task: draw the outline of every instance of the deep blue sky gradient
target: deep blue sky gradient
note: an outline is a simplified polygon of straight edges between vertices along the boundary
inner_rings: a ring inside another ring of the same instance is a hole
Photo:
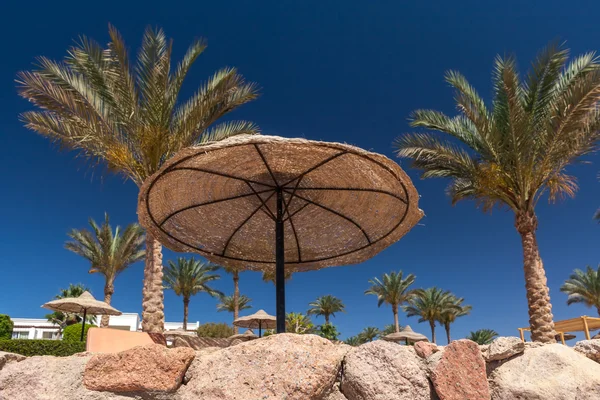
[[[600,49],[600,3],[582,0],[567,7],[560,1],[511,2],[421,2],[375,1],[278,1],[182,2],[172,1],[118,2],[4,2],[0,7],[0,32],[3,39],[0,67],[0,209],[2,213],[0,232],[0,312],[16,317],[43,317],[41,305],[70,283],[82,282],[90,286],[97,297],[102,298],[103,277],[88,274],[86,261],[62,248],[69,228],[86,228],[88,216],[100,220],[106,210],[116,224],[125,225],[136,220],[137,187],[118,176],[103,174],[102,168],[94,168],[71,152],[59,152],[57,146],[23,128],[17,116],[31,106],[16,95],[14,79],[17,71],[30,68],[37,55],[60,59],[80,33],[106,44],[108,22],[117,26],[134,52],[147,24],[161,26],[174,41],[174,58],[178,60],[194,37],[206,37],[209,45],[190,73],[181,96],[188,97],[207,76],[222,66],[236,66],[245,77],[261,85],[261,99],[236,111],[231,117],[256,121],[266,134],[346,142],[393,157],[391,144],[396,136],[409,130],[406,117],[415,108],[434,108],[453,114],[452,93],[442,79],[446,69],[458,69],[489,99],[492,62],[497,53],[513,52],[524,71],[538,50],[552,39],[566,40],[574,54]],[[368,326],[382,327],[393,321],[390,306],[378,307],[375,297],[362,295],[370,278],[398,269],[416,274],[418,287],[440,286],[462,296],[474,307],[470,316],[459,319],[453,327],[453,337],[464,337],[471,329],[492,328],[504,335],[513,335],[528,321],[519,237],[513,226],[513,214],[501,210],[485,215],[468,202],[452,207],[444,192],[444,180],[421,181],[414,170],[407,169],[422,197],[420,204],[427,216],[402,240],[364,264],[296,274],[287,286],[288,311],[305,312],[310,301],[325,293],[342,298],[348,310],[332,319],[345,338]],[[590,218],[600,202],[600,185],[597,180],[598,156],[589,159],[594,165],[578,165],[569,170],[578,177],[581,188],[576,198],[550,206],[544,201],[539,204],[539,243],[547,271],[556,320],[594,313],[580,305],[567,307],[559,287],[573,269],[597,264],[599,226]],[[140,262],[117,278],[113,305],[124,312],[140,312],[143,266]],[[274,285],[262,283],[259,273],[247,272],[241,275],[241,291],[253,299],[254,308],[274,312]],[[202,293],[191,300],[190,321],[231,321],[231,315],[215,312],[216,300]],[[182,320],[182,301],[171,292],[165,292],[166,320]],[[428,326],[401,315],[400,322],[429,335]],[[226,276],[214,286],[230,294],[232,280]],[[165,251],[165,260],[177,255]]]

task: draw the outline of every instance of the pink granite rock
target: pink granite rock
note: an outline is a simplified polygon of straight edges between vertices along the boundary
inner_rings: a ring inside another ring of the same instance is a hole
[[[437,345],[436,344],[422,341],[414,343],[414,347],[416,354],[422,358],[427,358],[433,354],[439,351],[440,351]]]

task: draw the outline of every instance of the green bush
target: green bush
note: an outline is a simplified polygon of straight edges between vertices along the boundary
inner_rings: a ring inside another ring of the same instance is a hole
[[[70,342],[80,342],[82,326],[81,322],[76,324],[70,325],[63,329],[63,341]],[[86,323],[83,341],[85,343],[87,339],[87,333],[90,328],[95,326],[87,324]]]
[[[12,321],[9,316],[4,314],[0,314],[0,340],[5,339],[7,340],[12,338],[13,327],[14,325]]]
[[[333,324],[329,323],[325,323],[327,324],[320,325],[317,332],[318,335],[326,339],[333,340],[338,340],[338,337],[340,334],[336,327]]]
[[[0,340],[0,351],[9,352],[19,354],[26,356],[39,356],[43,355],[60,356],[68,356],[85,351],[85,342],[66,342],[58,340],[48,340],[38,339],[34,340],[24,339],[14,339],[10,340]]]
[[[197,333],[198,337],[222,338],[226,338],[234,334],[234,329],[225,323],[206,323],[200,325],[197,329]]]

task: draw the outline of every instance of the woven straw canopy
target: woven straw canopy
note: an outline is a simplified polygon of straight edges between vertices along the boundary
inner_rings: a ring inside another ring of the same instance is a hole
[[[268,314],[263,310],[259,310],[254,314],[236,319],[233,323],[235,326],[253,329],[261,328],[262,329],[274,329],[276,326],[276,317]]]
[[[423,214],[418,208],[418,194],[409,178],[396,163],[384,156],[343,144],[257,135],[241,135],[218,142],[182,150],[144,183],[140,193],[138,211],[142,225],[163,244],[175,251],[199,253],[215,263],[241,269],[274,270],[276,261],[276,225],[278,197],[282,196],[282,209],[285,269],[292,272],[365,261],[398,240],[416,224]]]
[[[87,291],[86,291],[78,297],[70,298],[63,298],[45,303],[42,307],[54,311],[73,313],[82,314],[80,313],[85,313],[93,315],[121,315],[122,313],[105,302],[97,300]]]
[[[428,341],[428,338],[424,335],[414,332],[410,326],[406,326],[404,329],[399,332],[395,332],[387,335],[382,338],[385,340],[390,341],[394,341],[407,340],[411,342],[424,341]]]
[[[236,334],[229,337],[229,339],[230,339],[249,338],[250,339],[258,338],[258,336],[252,332],[253,331],[249,329],[242,334]]]

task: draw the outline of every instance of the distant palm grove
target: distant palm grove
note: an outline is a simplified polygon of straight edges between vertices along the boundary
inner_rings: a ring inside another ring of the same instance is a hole
[[[556,335],[547,278],[537,240],[538,216],[535,209],[541,199],[553,200],[577,195],[577,181],[566,169],[597,149],[600,138],[600,63],[592,52],[569,59],[569,49],[552,44],[540,52],[526,75],[519,74],[515,57],[497,56],[492,71],[492,101],[488,105],[460,71],[447,71],[445,78],[454,91],[454,102],[459,113],[453,117],[432,109],[416,109],[410,116],[410,125],[415,131],[398,136],[392,145],[396,156],[411,160],[413,168],[422,171],[422,177],[448,179],[447,193],[452,203],[467,199],[486,212],[502,206],[514,213],[514,225],[521,242],[524,274],[531,334],[533,341],[555,342]],[[132,61],[124,40],[114,26],[109,27],[110,42],[104,47],[84,36],[70,49],[62,62],[40,57],[36,69],[18,73],[18,93],[36,108],[20,116],[27,128],[95,162],[141,186],[181,149],[244,134],[260,134],[259,128],[250,121],[219,121],[232,111],[258,98],[258,85],[248,81],[234,68],[222,68],[206,79],[188,100],[179,97],[186,76],[207,45],[203,39],[194,40],[179,63],[171,65],[172,43],[161,29],[146,29],[136,60]],[[260,289],[244,286],[241,271],[192,257],[163,260],[161,243],[136,223],[112,229],[108,214],[100,226],[91,218],[88,229],[72,229],[64,248],[86,259],[90,271],[104,277],[104,301],[111,303],[119,273],[145,259],[143,291],[141,295],[143,330],[151,333],[164,331],[164,290],[172,290],[183,302],[183,329],[187,329],[189,311],[199,312],[195,298],[217,298],[217,310],[228,314],[233,321],[252,308],[252,291]],[[386,337],[400,337],[412,320],[436,343],[440,334],[450,344],[453,326],[480,311],[459,294],[440,287],[418,287],[418,276],[399,270],[399,265],[365,283],[364,302],[372,302],[373,311],[383,307],[388,323],[381,327],[369,326],[352,336],[344,335],[346,344],[357,345]],[[346,315],[355,319],[352,308],[332,294],[324,293],[316,299],[306,299],[306,309],[286,313],[286,331],[301,334],[317,334],[336,342],[342,335],[334,322]],[[600,316],[600,268],[575,269],[560,289],[567,297],[567,304],[581,304],[594,309]],[[225,337],[239,332],[234,325],[206,323],[197,331],[200,336]],[[482,327],[467,337],[480,344],[489,344],[499,334],[490,327]],[[46,316],[62,328],[80,321],[78,316],[56,312]],[[213,283],[221,278],[221,273],[228,274],[233,282],[233,292],[226,294],[215,289]],[[88,288],[73,284],[56,297],[75,297]],[[274,271],[263,272],[263,282],[275,282]],[[104,316],[100,326],[108,327],[108,316]],[[292,272],[286,271],[285,280],[292,279]],[[330,282],[331,290],[335,293],[335,282]]]

